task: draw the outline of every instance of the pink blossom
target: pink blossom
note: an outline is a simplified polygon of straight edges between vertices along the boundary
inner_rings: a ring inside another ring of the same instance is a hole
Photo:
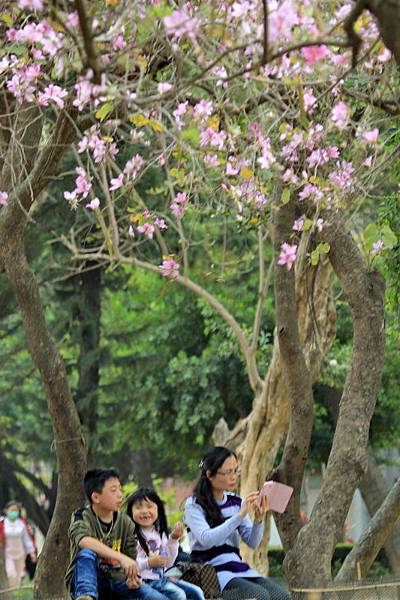
[[[314,97],[313,92],[311,88],[306,88],[303,96],[304,104],[305,111],[311,114],[315,109],[317,100],[315,96]]]
[[[153,224],[147,222],[137,227],[137,231],[141,233],[145,234],[148,239],[153,239],[155,228]]]
[[[392,52],[385,47],[381,49],[378,54],[378,61],[384,63],[392,59]]]
[[[301,53],[306,60],[307,64],[312,65],[316,62],[323,60],[329,53],[326,46],[320,45],[322,46],[308,46],[301,49]]]
[[[137,154],[136,154],[128,161],[127,162],[124,168],[124,173],[130,178],[136,178],[137,174],[144,164],[144,160],[141,155]]]
[[[45,106],[48,106],[49,102],[52,101],[61,109],[65,108],[64,107],[64,101],[61,99],[68,95],[68,92],[59,86],[51,84],[45,88],[43,92],[38,92],[38,99],[39,103]]]
[[[135,236],[134,229],[132,225],[130,225],[128,229],[128,236],[132,238],[136,237]]]
[[[302,218],[301,218],[294,221],[292,229],[296,231],[301,231],[303,227],[304,223],[304,219]]]
[[[182,116],[187,113],[188,109],[188,101],[186,101],[178,104],[178,107],[173,111],[173,115],[174,115],[176,119],[178,119]]]
[[[87,197],[92,186],[90,182],[84,169],[78,166],[76,169],[78,176],[75,181],[76,189],[75,188],[76,195],[82,195],[84,199]]]
[[[292,266],[296,259],[297,255],[297,245],[291,245],[285,242],[281,246],[281,250],[278,261],[278,265],[282,265],[282,266],[286,265],[287,270],[291,270]]]
[[[127,45],[125,40],[122,34],[119,34],[113,38],[112,41],[112,46],[113,50],[117,52],[120,50],[124,49]]]
[[[370,167],[372,163],[373,156],[371,155],[370,155],[363,161],[362,165],[368,167]]]
[[[384,242],[381,240],[376,241],[378,242],[373,243],[373,247],[370,253],[373,256],[380,254],[383,250],[384,248]]]
[[[173,201],[170,205],[170,208],[174,215],[180,220],[183,216],[186,208],[186,204],[188,200],[187,194],[185,192],[181,192],[176,195],[176,196]]]
[[[157,84],[157,89],[160,95],[167,92],[174,87],[173,86],[171,83],[165,82],[161,82]]]
[[[309,183],[304,186],[303,190],[299,193],[299,198],[300,200],[304,200],[309,198],[313,199],[317,201],[319,200],[324,196],[321,190],[318,186]]]
[[[344,101],[339,101],[333,108],[331,112],[330,116],[332,120],[336,125],[340,129],[344,129],[348,122],[350,114],[349,109],[347,105]]]
[[[86,208],[88,208],[92,210],[96,210],[98,209],[100,205],[100,201],[99,198],[96,197],[92,199],[90,203],[86,204]]]
[[[8,202],[8,197],[9,199],[8,193],[4,191],[0,191],[0,205],[5,206],[7,206]]]
[[[240,170],[240,164],[239,164],[235,161],[236,162],[235,167],[232,161],[231,163],[233,157],[230,157],[230,160],[227,161],[226,166],[226,171],[225,171],[227,176],[234,176],[238,174]]]
[[[202,119],[211,116],[214,110],[212,102],[203,99],[195,105],[194,110],[194,117],[197,119]]]
[[[200,137],[200,146],[210,145],[218,147],[218,149],[223,150],[224,142],[226,138],[226,134],[222,129],[220,132],[216,132],[215,130],[209,127],[207,129],[201,132]]]
[[[379,134],[379,130],[378,128],[374,128],[374,129],[370,131],[366,131],[361,134],[361,136],[367,143],[371,144],[375,144],[377,141]]]
[[[156,218],[154,222],[154,225],[158,227],[160,229],[167,229],[168,227],[164,219],[160,218]]]
[[[274,42],[278,40],[289,40],[292,36],[292,30],[299,22],[299,17],[296,10],[294,2],[291,0],[284,0],[275,10],[271,10],[269,17],[269,39]],[[275,2],[275,7],[278,5]]]
[[[195,40],[200,27],[200,21],[195,17],[191,17],[185,9],[179,11],[175,11],[169,16],[163,18],[164,25],[168,34],[176,38],[186,36],[193,40]]]
[[[109,188],[110,191],[114,191],[122,187],[123,183],[124,172],[123,174],[123,172],[119,174],[118,177],[114,178],[111,179],[111,184]]]
[[[217,155],[207,155],[209,154],[205,155],[203,159],[206,167],[211,168],[217,167],[219,164],[219,160]]]
[[[339,163],[340,169],[332,172],[329,175],[329,180],[331,184],[340,189],[350,191],[354,190],[354,183],[353,179],[352,174],[354,170],[352,163],[343,160]]]
[[[39,11],[43,9],[43,0],[19,0],[18,3],[18,8],[22,9],[26,9],[34,11],[35,10],[39,10]]]
[[[164,259],[162,263],[159,268],[160,268],[163,277],[168,277],[172,279],[177,279],[177,278],[179,274],[179,263],[177,262],[173,259]]]
[[[77,11],[72,11],[74,12],[69,13],[67,19],[67,25],[72,28],[74,29],[79,27],[79,16]]]

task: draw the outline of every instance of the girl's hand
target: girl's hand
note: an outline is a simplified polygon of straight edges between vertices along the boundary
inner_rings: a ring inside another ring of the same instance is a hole
[[[258,500],[254,505],[254,521],[257,523],[263,522],[262,521],[264,517],[269,508],[269,505],[267,496],[263,496],[263,497],[258,499]]]
[[[36,563],[37,561],[37,559],[36,552],[32,552],[31,554],[30,552],[30,556],[32,563]]]
[[[161,556],[158,554],[151,553],[149,556],[148,561],[149,568],[157,568],[161,567],[162,568],[166,567],[167,561],[168,556]]]
[[[243,518],[247,515],[250,510],[255,506],[258,501],[259,495],[259,491],[254,491],[256,492],[250,492],[246,497],[243,502],[240,510],[238,514]]]
[[[174,527],[170,535],[171,538],[174,539],[178,540],[182,538],[184,534],[184,528],[182,523],[181,522],[177,522]]]

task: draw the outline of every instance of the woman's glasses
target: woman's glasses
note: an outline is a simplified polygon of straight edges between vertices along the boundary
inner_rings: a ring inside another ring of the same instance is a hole
[[[238,475],[240,474],[240,469],[237,467],[233,469],[229,469],[222,471],[217,471],[217,473],[223,476],[227,476]]]

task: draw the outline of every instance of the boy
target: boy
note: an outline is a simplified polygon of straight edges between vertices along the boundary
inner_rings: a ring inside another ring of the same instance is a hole
[[[122,490],[118,472],[113,469],[94,469],[87,472],[84,478],[84,487],[91,506],[73,512],[69,530],[70,546],[70,563],[66,575],[66,583],[70,590],[71,596],[76,600],[108,599],[112,597],[126,599],[162,600],[166,597],[146,584],[142,584],[135,560],[137,542],[132,521],[126,514],[118,512],[122,504]]]

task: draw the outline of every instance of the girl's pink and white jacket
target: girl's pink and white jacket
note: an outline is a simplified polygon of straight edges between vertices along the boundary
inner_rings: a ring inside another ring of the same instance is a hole
[[[165,534],[161,537],[159,533],[154,526],[149,527],[141,527],[141,532],[146,540],[150,552],[158,553],[167,557],[165,569],[172,567],[176,559],[178,552],[179,540],[168,537]],[[143,580],[160,579],[163,575],[163,569],[159,568],[153,569],[149,567],[148,558],[144,550],[138,542],[136,561],[138,565],[141,576]]]

